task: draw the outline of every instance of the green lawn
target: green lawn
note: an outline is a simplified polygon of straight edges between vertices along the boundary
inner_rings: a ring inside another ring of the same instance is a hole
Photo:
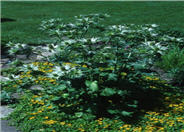
[[[42,44],[49,43],[49,40],[46,34],[45,34],[38,29],[41,22],[43,20],[51,18],[55,18],[60,17],[64,19],[64,21],[71,21],[75,15],[83,14],[96,13],[107,13],[111,15],[111,18],[107,19],[104,23],[110,24],[114,24],[133,23],[137,24],[152,23],[160,24],[163,29],[168,29],[184,31],[184,2],[1,2],[2,10],[2,18],[8,18],[15,19],[15,21],[9,22],[3,22],[1,26],[2,28],[1,38],[3,46],[7,41],[12,41],[31,44]]]

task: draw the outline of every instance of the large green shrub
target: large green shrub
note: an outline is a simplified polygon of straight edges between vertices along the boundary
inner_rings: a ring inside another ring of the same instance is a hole
[[[159,32],[156,25],[145,25],[137,26],[132,24],[128,25],[116,25],[104,27],[104,26],[98,22],[109,15],[93,14],[95,15],[88,15],[76,17],[76,21],[74,23],[64,24],[60,19],[45,21],[42,24],[42,29],[48,32],[51,36],[57,38],[56,44],[52,44],[49,46],[50,50],[56,54],[48,59],[50,61],[60,63],[60,68],[63,72],[63,74],[59,76],[58,80],[62,85],[58,87],[66,93],[62,96],[58,96],[56,103],[60,102],[64,103],[71,102],[81,102],[80,107],[72,109],[73,111],[94,113],[96,116],[105,115],[109,116],[113,115],[117,117],[130,116],[137,110],[138,104],[141,104],[140,100],[145,97],[148,90],[151,94],[154,90],[150,89],[163,86],[159,78],[152,76],[154,75],[149,69],[153,64],[156,58],[162,55],[167,49],[166,45],[160,42]],[[94,36],[89,33],[92,29]]]

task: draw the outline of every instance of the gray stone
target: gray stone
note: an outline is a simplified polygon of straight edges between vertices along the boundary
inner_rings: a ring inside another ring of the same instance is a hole
[[[39,85],[34,85],[29,88],[32,90],[43,90],[43,88]]]
[[[28,64],[34,61],[30,60],[23,60],[21,61],[25,64]]]
[[[3,69],[7,69],[10,68],[10,65],[6,64],[2,64],[1,67],[1,72]]]
[[[39,55],[38,55],[36,59],[37,60],[39,61],[44,59],[44,57]]]
[[[29,57],[29,58],[32,62],[37,60],[37,55],[35,54],[31,54]]]
[[[149,69],[157,73],[161,79],[167,81],[169,83],[171,83],[173,80],[173,78],[169,76],[170,75],[163,70],[157,67],[153,67],[155,66],[152,67]]]
[[[7,77],[4,77],[0,75],[0,80],[2,81],[6,81],[11,80]]]
[[[26,60],[27,59],[27,55],[16,55],[16,58],[20,60]]]
[[[21,95],[18,93],[13,93],[12,96],[12,98],[16,99],[20,99]]]
[[[7,120],[1,120],[1,132],[21,132],[17,130],[16,129],[14,126],[9,126],[8,122],[9,124],[9,121]]]
[[[1,62],[2,64],[9,63],[10,59],[8,58],[3,58],[5,59],[1,59]]]
[[[8,116],[8,115],[14,111],[15,110],[7,106],[0,106],[0,109],[1,113],[0,118],[4,118]]]
[[[50,52],[42,52],[42,56],[47,57],[52,56],[54,54]]]

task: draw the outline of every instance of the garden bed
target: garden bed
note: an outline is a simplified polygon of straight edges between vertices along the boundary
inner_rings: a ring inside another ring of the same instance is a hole
[[[121,131],[139,132],[144,131],[148,132],[153,131],[175,131],[182,132],[184,127],[184,100],[183,95],[184,83],[184,50],[182,49],[184,45],[184,36],[176,37],[175,34],[168,32],[163,32],[158,25],[154,24],[137,25],[131,24],[105,26],[100,21],[106,19],[110,16],[106,14],[92,14],[76,16],[74,23],[64,23],[60,18],[43,21],[40,28],[42,31],[47,32],[53,42],[46,47],[36,47],[29,45],[10,42],[6,45],[9,47],[8,52],[12,61],[8,64],[10,67],[2,70],[2,75],[8,77],[9,80],[1,82],[2,88],[1,102],[10,104],[14,103],[13,94],[18,93],[20,97],[15,104],[11,105],[16,109],[8,117],[17,128],[24,132],[34,131],[55,132],[67,131],[76,132],[84,131],[89,132],[97,131],[101,132],[108,131],[112,132]],[[26,63],[17,58],[18,55],[25,55],[29,58],[32,55],[39,56],[41,59]]]

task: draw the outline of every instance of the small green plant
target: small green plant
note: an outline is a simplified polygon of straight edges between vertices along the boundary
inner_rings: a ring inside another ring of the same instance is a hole
[[[162,56],[161,55],[161,60],[162,61],[158,62],[158,66],[165,70],[166,71],[171,71],[173,70],[174,72],[174,69],[182,69],[184,65],[184,49],[180,49],[179,47],[175,46],[174,47],[170,49]]]
[[[173,79],[173,83],[181,86],[184,86],[183,81],[184,83],[184,71],[183,73],[184,65],[184,49],[181,49],[177,46],[173,46],[175,47],[171,47],[171,49],[169,49],[162,57],[161,55],[161,60],[158,62],[157,63],[158,66],[167,72],[171,75]]]
[[[23,54],[24,54],[28,56],[32,53],[33,50],[32,47],[26,44],[16,43],[10,42],[5,45],[9,48],[8,51],[9,55],[13,56],[14,57],[16,56],[14,55]]]
[[[1,101],[1,104],[8,104],[12,102],[12,99],[10,93],[7,92],[3,90],[2,89],[0,97]]]

